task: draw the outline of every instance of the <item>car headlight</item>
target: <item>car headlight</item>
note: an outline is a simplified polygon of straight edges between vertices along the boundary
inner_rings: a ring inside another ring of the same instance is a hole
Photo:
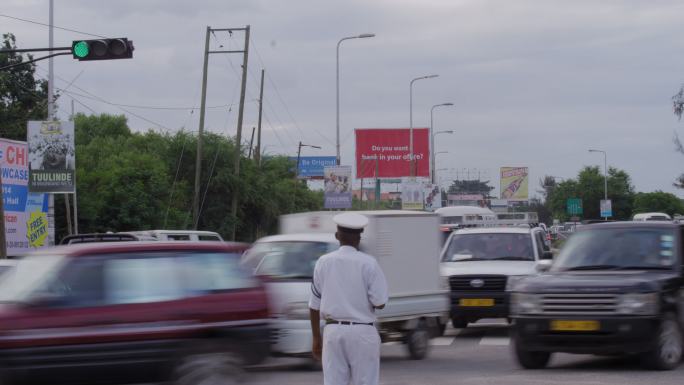
[[[542,313],[542,308],[541,304],[540,295],[536,294],[526,293],[511,293],[511,315],[538,314]]]
[[[440,279],[440,288],[443,290],[450,290],[450,287],[449,276],[441,276]]]
[[[659,298],[658,293],[630,293],[628,294],[624,294],[618,297],[617,310],[618,314],[631,315],[648,315],[657,314],[659,309]]]
[[[508,276],[507,279],[506,287],[506,291],[511,291],[519,281],[520,281],[527,276],[524,275],[519,275],[521,276]]]

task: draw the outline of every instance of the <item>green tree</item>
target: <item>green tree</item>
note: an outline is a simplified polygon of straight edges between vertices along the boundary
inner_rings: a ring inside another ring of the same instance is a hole
[[[478,194],[482,195],[486,199],[491,199],[490,193],[495,188],[489,185],[489,181],[473,180],[454,180],[450,186],[448,190],[448,194]]]
[[[191,214],[194,191],[195,163],[197,136],[186,132],[163,134],[150,131],[145,133],[132,133],[127,125],[125,117],[108,115],[88,116],[79,114],[75,117],[77,162],[77,184],[79,195],[79,226],[81,232],[140,230],[160,228],[173,229],[189,229],[193,227]],[[272,157],[264,159],[260,167],[243,153],[240,176],[234,176],[234,160],[236,148],[232,139],[213,134],[205,134],[200,195],[201,213],[198,228],[218,232],[228,239],[235,227],[238,240],[250,241],[277,230],[279,216],[288,213],[320,209],[323,201],[322,193],[311,191],[294,177],[290,161],[285,157]],[[56,203],[56,215],[58,219],[58,240],[67,233],[63,219],[65,213],[63,199],[60,194]],[[232,218],[230,205],[233,192],[239,190],[240,198],[237,221]]]
[[[684,214],[684,204],[678,197],[673,194],[660,191],[654,191],[656,192],[644,193],[643,192],[635,194],[633,211],[634,213],[653,212],[663,212],[671,215],[678,214]]]
[[[5,138],[20,140],[26,140],[27,120],[44,120],[47,116],[47,81],[36,79],[35,72],[36,65],[31,63],[14,67],[0,71],[0,122],[2,122],[2,130],[0,134]],[[11,53],[0,53],[0,67],[25,62],[26,58],[19,54]],[[12,33],[3,34],[2,49],[16,49],[16,38]],[[31,54],[27,56],[29,61],[32,57]]]
[[[566,203],[568,198],[578,198],[582,199],[584,219],[600,219],[600,200],[604,198],[604,178],[598,167],[585,167],[578,174],[577,179],[569,179],[557,184],[547,198],[547,203],[554,217],[566,220],[570,217],[566,212]],[[608,173],[608,198],[612,200],[613,219],[623,220],[631,217],[634,195],[634,189],[631,183],[631,179],[625,171],[610,167]]]

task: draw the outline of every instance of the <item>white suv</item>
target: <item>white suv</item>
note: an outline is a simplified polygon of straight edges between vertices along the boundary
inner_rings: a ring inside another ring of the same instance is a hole
[[[509,318],[509,296],[506,288],[522,277],[536,273],[536,266],[542,259],[552,259],[552,254],[545,241],[543,228],[501,227],[499,228],[481,228],[457,230],[450,235],[442,250],[441,259],[441,275],[448,280],[451,293],[451,317],[454,328],[464,328],[469,323],[485,318]]]

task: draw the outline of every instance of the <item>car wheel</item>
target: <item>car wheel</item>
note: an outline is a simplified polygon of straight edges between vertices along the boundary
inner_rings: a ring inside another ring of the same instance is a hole
[[[244,373],[241,368],[240,359],[233,354],[228,352],[216,351],[205,351],[187,355],[180,360],[175,370],[173,385],[227,385],[238,384],[242,382]]]
[[[451,320],[454,328],[461,329],[465,328],[468,326],[468,322],[467,320],[455,317],[454,316]]]
[[[519,365],[525,369],[541,369],[545,368],[548,364],[551,357],[551,353],[547,352],[541,352],[529,351],[523,348],[521,344],[517,338],[513,338],[514,348],[514,352]]]
[[[437,320],[437,324],[436,328],[437,332],[437,336],[443,336],[445,332],[446,328],[446,323],[442,323],[438,321]]]
[[[676,368],[680,363],[682,359],[683,343],[683,338],[681,328],[673,314],[668,313],[662,320],[658,329],[657,341],[657,345],[655,349],[646,353],[643,358],[644,363],[649,369],[660,370],[671,370]]]
[[[410,331],[407,337],[407,346],[410,358],[416,360],[422,360],[427,356],[429,349],[430,332],[429,331],[424,320],[420,320],[416,328]]]

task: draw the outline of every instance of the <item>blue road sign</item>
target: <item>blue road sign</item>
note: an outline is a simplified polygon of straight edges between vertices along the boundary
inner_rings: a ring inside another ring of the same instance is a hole
[[[336,166],[336,156],[302,156],[299,160],[299,168],[298,177],[308,179],[324,179],[324,167],[329,166]],[[297,157],[289,157],[296,165]]]

